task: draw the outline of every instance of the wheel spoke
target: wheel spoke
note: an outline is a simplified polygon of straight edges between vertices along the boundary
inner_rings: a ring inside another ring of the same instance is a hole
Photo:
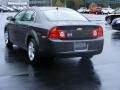
[[[35,51],[33,42],[30,42],[28,48],[28,53],[30,61],[33,61],[35,56],[34,53],[35,55]]]
[[[4,36],[5,40],[5,44],[8,44],[8,40],[9,36],[8,38],[8,32],[6,30]]]

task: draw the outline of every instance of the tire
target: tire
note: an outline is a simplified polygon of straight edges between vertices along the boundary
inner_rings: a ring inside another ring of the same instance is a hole
[[[37,64],[39,56],[39,53],[37,44],[35,40],[34,39],[30,39],[27,44],[27,51],[28,59],[31,64]]]
[[[13,44],[10,40],[9,34],[8,30],[5,30],[4,34],[4,38],[6,47],[11,49],[12,47],[13,49]]]
[[[112,21],[110,17],[109,16],[106,20],[108,24],[111,24]]]
[[[0,12],[3,13],[2,9]]]
[[[83,54],[82,59],[90,59],[94,56],[92,55],[84,55]]]

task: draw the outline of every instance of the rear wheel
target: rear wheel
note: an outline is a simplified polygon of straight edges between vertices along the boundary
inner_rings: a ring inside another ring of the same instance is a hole
[[[30,63],[35,64],[38,62],[38,58],[39,54],[38,56],[39,51],[38,53],[38,47],[35,40],[34,39],[30,39],[28,42],[27,47],[28,58],[30,62]]]
[[[7,48],[13,48],[13,44],[10,40],[9,33],[6,29],[4,33],[5,44]]]

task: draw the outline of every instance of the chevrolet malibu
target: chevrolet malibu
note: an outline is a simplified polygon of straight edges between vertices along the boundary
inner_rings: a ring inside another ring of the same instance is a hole
[[[32,7],[27,9],[26,9],[18,13],[13,17],[11,16],[7,17],[8,22],[5,27],[4,34],[6,47],[9,48],[13,47],[13,44],[18,46],[22,48],[27,51],[28,59],[31,63],[35,63],[39,61],[41,57],[81,57],[87,59],[92,57],[93,56],[101,53],[103,48],[103,40],[104,42],[103,35],[103,28],[100,26],[91,22],[86,18],[77,12],[71,9],[58,7]]]

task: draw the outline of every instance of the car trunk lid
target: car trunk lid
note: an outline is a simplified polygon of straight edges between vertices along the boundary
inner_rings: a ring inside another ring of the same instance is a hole
[[[96,39],[97,37],[93,35],[95,30],[96,30],[100,27],[99,26],[93,25],[77,25],[75,26],[61,26],[57,27],[61,30],[62,30],[66,32],[66,38],[63,39],[68,40],[83,40],[92,39]]]

